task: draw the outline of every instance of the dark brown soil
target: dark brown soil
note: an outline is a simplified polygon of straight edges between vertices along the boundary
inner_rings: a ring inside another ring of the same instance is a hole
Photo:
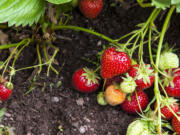
[[[60,48],[60,52],[56,58],[61,65],[55,67],[61,72],[57,77],[54,73],[51,73],[50,77],[46,77],[46,68],[41,75],[42,76],[37,78],[37,84],[35,88],[31,93],[24,95],[24,94],[30,87],[31,83],[27,80],[31,74],[32,70],[17,72],[17,73],[13,81],[15,87],[11,98],[6,102],[1,104],[1,107],[6,107],[7,111],[3,120],[3,124],[13,127],[16,135],[79,135],[84,133],[86,135],[125,135],[128,124],[136,118],[136,116],[129,115],[123,112],[119,106],[115,107],[107,106],[103,107],[97,104],[96,98],[97,92],[89,94],[83,94],[74,90],[71,85],[71,77],[74,71],[79,68],[85,66],[93,68],[95,66],[82,59],[82,57],[89,58],[93,60],[97,60],[95,56],[99,50],[101,50],[103,45],[107,45],[108,42],[86,33],[80,32],[76,32],[69,30],[62,31],[56,31],[57,41],[53,44]],[[104,6],[103,10],[98,18],[91,20],[84,18],[77,8],[73,10],[73,17],[69,24],[93,29],[110,37],[115,39],[133,30],[137,24],[145,21],[150,14],[152,10],[151,8],[144,9],[139,7],[133,0],[127,1],[127,5],[122,5],[120,4],[115,7],[110,6],[113,0],[104,0]],[[168,32],[166,38],[172,45],[176,44],[179,48],[180,40],[179,36],[180,34],[180,21],[180,15],[174,15],[171,23],[171,27]],[[17,67],[22,67],[35,64],[36,58],[36,54],[34,46],[32,46],[25,49],[23,56],[19,61],[18,59]],[[62,81],[61,87],[57,88],[56,84],[58,81]],[[41,91],[44,84],[46,85],[45,90]],[[63,131],[60,131],[58,127],[62,127]],[[61,36],[66,37],[63,39],[57,37]]]

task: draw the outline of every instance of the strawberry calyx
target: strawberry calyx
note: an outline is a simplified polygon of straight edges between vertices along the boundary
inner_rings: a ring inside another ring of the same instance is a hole
[[[13,84],[10,82],[5,82],[5,87],[9,89],[10,90],[14,89],[13,88]]]
[[[173,98],[174,97],[169,97],[167,98],[163,96],[162,95],[161,103],[160,107],[163,108],[165,106],[169,105],[170,106],[178,103],[176,102],[179,101]]]
[[[154,75],[154,71],[151,67],[150,64],[145,64],[143,63],[142,65],[141,63],[139,67],[133,67],[137,69],[137,74],[136,79],[141,80],[139,79],[143,79],[143,82],[146,84],[150,84],[150,78],[149,77]]]
[[[163,72],[163,73],[167,76],[162,79],[163,85],[164,87],[171,86],[173,89],[174,87],[174,82],[173,81],[175,77],[180,76],[180,74],[175,72],[178,72],[180,69],[180,68],[178,68],[174,70],[170,69]]]
[[[137,61],[135,59],[131,59],[131,63],[132,67],[133,65],[137,65]]]
[[[83,68],[83,69],[85,73],[82,74],[82,76],[84,76],[87,80],[87,84],[90,85],[92,81],[94,84],[98,84],[100,77],[96,75],[96,73],[92,70],[88,68]]]
[[[135,91],[137,85],[136,84],[135,79],[130,76],[128,75],[130,74],[126,74],[126,78],[124,77],[122,77],[123,81],[122,83],[121,81],[120,88],[121,90],[126,93],[131,93]]]
[[[131,99],[132,95],[132,93],[130,93],[130,95],[129,93],[127,97],[126,97],[129,102],[131,102],[132,97]]]

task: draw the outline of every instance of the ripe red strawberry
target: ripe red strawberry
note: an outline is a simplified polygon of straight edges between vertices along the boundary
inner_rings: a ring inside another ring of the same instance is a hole
[[[166,71],[168,77],[165,77],[163,80],[163,84],[166,91],[169,96],[174,96],[172,97],[180,98],[180,68],[176,68],[167,70]]]
[[[102,56],[101,65],[101,76],[104,78],[111,78],[113,77],[124,73],[127,72],[127,69],[128,71],[131,65],[131,60],[128,55],[124,52],[120,51],[117,51],[119,50],[113,47],[109,47],[111,48],[107,48],[104,52]]]
[[[94,71],[87,68],[81,68],[79,69],[73,74],[72,79],[72,84],[75,89],[81,92],[86,92],[84,93],[92,92],[98,89],[98,88],[100,84],[100,78],[93,72]]]
[[[135,81],[137,85],[137,89],[138,88],[142,90],[148,88],[153,84],[154,80],[154,71],[150,65],[148,64],[142,64],[141,67],[138,63],[137,65],[133,65],[128,72],[128,74],[132,77],[137,79]]]
[[[122,77],[118,75],[119,76],[115,76],[112,78],[108,78],[106,81],[105,87],[107,87],[112,84],[115,83],[119,84],[123,81]]]
[[[175,117],[173,117],[172,124],[173,128],[178,135],[180,135],[180,121],[177,121],[179,120]],[[177,115],[180,117],[180,114]]]
[[[139,106],[140,104],[140,106],[142,110],[142,111],[147,107],[148,103],[148,98],[147,94],[142,91],[137,90],[139,91],[134,92],[130,98],[129,99],[127,98],[121,105],[122,109],[126,112],[130,113],[131,114],[135,114],[136,112],[140,112],[140,110]],[[136,95],[137,92],[137,97]],[[137,99],[138,96],[138,101]],[[139,101],[139,105],[138,104]]]
[[[174,116],[174,115],[171,110],[170,110],[166,104],[168,104],[174,112],[175,113],[179,112],[179,106],[177,102],[174,98],[167,98],[169,99],[165,98],[162,100],[162,102],[160,106],[161,108],[162,118],[166,120],[171,120]],[[155,104],[155,109],[157,105],[158,104]]]
[[[10,96],[12,92],[13,87],[12,84],[12,83],[7,82],[3,84],[2,82],[0,85],[0,100],[3,101],[7,100]]]
[[[101,11],[103,6],[103,1],[101,0],[80,0],[79,3],[79,8],[82,13],[83,14],[88,18],[92,19],[98,16],[98,15]]]

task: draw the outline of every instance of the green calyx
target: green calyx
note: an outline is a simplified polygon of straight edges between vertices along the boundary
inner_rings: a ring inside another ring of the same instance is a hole
[[[103,106],[107,105],[107,102],[105,98],[104,92],[100,92],[97,96],[97,100],[98,104]]]
[[[170,106],[174,104],[177,104],[177,101],[179,101],[173,98],[174,97],[169,97],[167,98],[163,96],[162,95],[161,106],[159,107],[163,108],[165,106],[169,105]]]
[[[169,51],[167,52],[163,52],[160,56],[159,64],[159,68],[162,70],[170,69],[174,68],[178,68],[179,66],[179,59],[177,55],[176,54]]]
[[[136,79],[141,80],[139,79],[143,79],[143,81],[146,85],[147,84],[149,83],[150,85],[150,78],[149,77],[154,75],[154,70],[149,67],[151,67],[150,64],[144,64],[144,63],[139,66],[141,67],[134,67],[138,70],[137,73]]]
[[[173,71],[172,69],[169,69],[167,72],[165,71],[163,72],[166,75],[164,78],[164,79],[161,80],[163,82],[163,85],[164,87],[171,86],[172,88],[174,88],[174,83],[173,80],[174,80],[174,77],[179,76],[180,74],[175,74],[177,71],[180,70],[179,68]],[[175,75],[174,75],[175,74]]]
[[[137,86],[135,81],[133,77],[132,79],[131,75],[130,77],[129,74],[126,74],[126,78],[123,78],[123,81],[120,85],[120,89],[124,92],[128,94],[129,93],[133,93],[135,91],[136,87]]]
[[[84,76],[87,80],[87,84],[90,85],[92,81],[94,84],[98,84],[100,82],[97,80],[100,80],[100,76],[99,78],[94,71],[90,69],[86,68],[84,68],[82,69],[86,72],[81,75]]]
[[[5,82],[5,87],[11,90],[13,89],[13,84],[10,82]]]
[[[138,62],[134,59],[131,59],[131,65],[136,65],[137,63]]]

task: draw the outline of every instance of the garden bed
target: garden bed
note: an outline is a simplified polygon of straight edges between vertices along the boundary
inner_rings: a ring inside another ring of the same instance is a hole
[[[102,49],[103,45],[107,45],[108,42],[94,36],[86,33],[68,30],[58,30],[55,35],[57,39],[54,45],[58,47],[60,50],[56,58],[60,66],[55,66],[60,73],[58,76],[51,72],[50,76],[46,77],[45,67],[43,68],[44,72],[41,73],[41,76],[37,77],[37,81],[35,87],[32,92],[25,94],[29,89],[32,83],[29,81],[33,71],[32,69],[18,72],[17,73],[13,81],[14,87],[13,93],[9,100],[1,104],[1,107],[6,107],[7,109],[6,113],[3,119],[3,124],[13,127],[16,135],[77,135],[81,134],[92,135],[125,135],[129,123],[133,121],[137,116],[124,113],[119,106],[115,107],[98,105],[96,98],[97,92],[86,94],[79,93],[72,88],[71,83],[71,77],[74,71],[79,68],[85,66],[93,68],[93,65],[82,58],[89,58],[95,61],[96,59],[95,55]],[[119,4],[115,6],[110,6],[113,1],[111,0],[104,0],[104,7],[102,12],[96,19],[92,20],[87,19],[80,13],[78,9],[73,9],[72,17],[73,17],[69,23],[70,25],[81,26],[87,28],[92,28],[96,31],[115,39],[132,31],[138,23],[144,22],[148,17],[153,9],[149,8],[140,8],[139,5],[132,1],[133,0],[126,1],[126,4]],[[180,49],[180,37],[179,39],[180,31],[180,15],[174,14],[171,21],[171,26],[166,35],[165,40],[169,42],[170,45],[174,45]],[[35,64],[37,56],[33,44],[24,50],[22,56],[18,60],[16,66],[21,67],[27,66]],[[15,30],[4,30],[5,33],[9,35],[9,41],[16,41]],[[31,32],[28,28],[24,28],[21,32],[22,35],[31,34]],[[56,84],[61,81],[60,87],[56,87]],[[1,59],[5,59],[3,55]],[[146,58],[146,51],[144,55]],[[159,16],[159,22],[161,18]],[[162,24],[157,22],[161,26]],[[179,49],[177,55],[180,51]],[[153,89],[150,88],[149,91]]]

